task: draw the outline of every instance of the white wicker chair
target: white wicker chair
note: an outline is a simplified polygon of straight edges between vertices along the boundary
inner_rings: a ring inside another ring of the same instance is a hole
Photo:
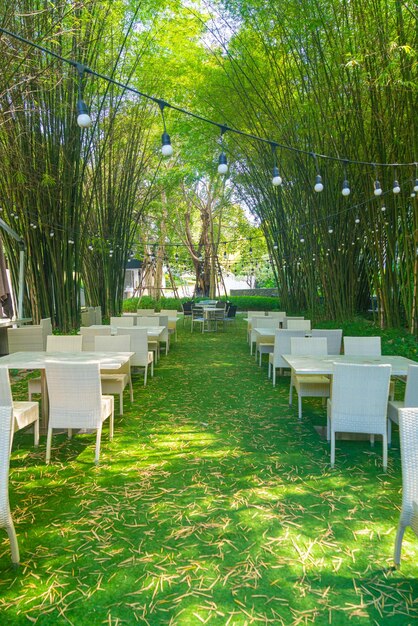
[[[249,344],[250,342],[251,330],[253,326],[252,322],[252,318],[257,318],[264,317],[268,314],[267,313],[263,311],[248,311],[247,314],[247,340]]]
[[[124,335],[129,335],[131,338],[131,352],[135,352],[134,356],[131,357],[130,362],[132,367],[144,368],[144,387],[147,383],[148,366],[151,366],[151,376],[153,376],[154,370],[154,361],[153,352],[148,350],[148,337],[146,328],[132,327],[133,328],[123,327],[117,327],[117,334]]]
[[[130,367],[130,361],[117,370],[110,370],[101,373],[102,394],[119,395],[119,413],[123,416],[123,393],[125,388],[129,385],[130,393],[130,401],[133,402],[133,391]],[[95,336],[95,351],[104,352],[131,352],[131,336],[119,334],[115,336]]]
[[[136,314],[139,316],[150,316],[154,314],[155,313],[155,309],[137,309]]]
[[[288,364],[282,357],[283,354],[290,354],[291,350],[290,345],[290,341],[291,337],[305,337],[305,330],[296,331],[285,329],[275,329],[275,335],[274,348],[273,353],[269,353],[269,366],[268,373],[269,379],[273,371],[273,386],[276,386],[276,369],[279,369],[281,374],[285,368],[289,368]]]
[[[392,422],[398,425],[398,413],[401,408],[418,408],[418,364],[416,365],[410,365],[408,368],[407,380],[406,384],[404,400],[402,401],[396,401],[392,400],[388,402],[387,412],[388,420],[388,444],[391,445],[391,431]]]
[[[395,543],[394,554],[394,561],[396,566],[400,566],[402,542],[406,527],[409,525],[418,537],[418,408],[399,408],[399,426],[402,472],[402,505]]]
[[[116,328],[117,327],[133,327],[134,325],[134,318],[131,316],[121,316],[117,317],[113,316],[110,319],[110,327]]]
[[[342,329],[312,329],[311,333],[312,337],[327,337],[327,347],[329,355],[338,355],[341,353],[342,335]]]
[[[386,472],[387,465],[387,420],[386,415],[391,369],[391,365],[377,365],[334,363],[331,396],[327,405],[327,439],[331,441],[331,464],[333,468],[335,461],[335,432],[360,433],[374,435],[378,434],[382,436],[383,458],[383,467]]]
[[[160,326],[159,316],[155,315],[149,316],[142,315],[137,318],[137,327],[143,327],[156,328]],[[152,351],[154,355],[154,363],[157,363],[160,357],[160,343],[158,339],[148,337],[148,349]]]
[[[292,391],[294,385],[298,398],[298,419],[302,420],[302,397],[315,397],[328,398],[330,394],[330,381],[327,376],[319,375],[295,375],[292,373],[289,392],[289,405],[292,405],[293,398]],[[323,356],[327,355],[327,338],[295,337],[291,337],[290,341],[291,355],[312,355]]]
[[[46,352],[82,352],[83,336],[79,335],[48,335],[47,337]],[[32,398],[32,394],[41,394],[42,390],[41,381],[41,377],[29,379],[28,386],[28,397],[31,402]]]
[[[4,367],[0,367],[0,406],[12,406],[13,416],[12,434],[10,440],[10,451],[12,447],[14,433],[33,424],[34,434],[34,445],[39,446],[39,406],[38,402],[26,401],[13,401],[9,378],[8,370]]]
[[[5,528],[10,541],[12,561],[14,565],[19,565],[19,548],[9,503],[9,479],[10,449],[13,430],[12,426],[13,422],[13,405],[10,390],[10,386],[7,369],[2,367],[0,370],[0,384],[1,388],[0,401],[0,528]],[[6,392],[9,387],[9,393]]]
[[[348,336],[343,339],[344,347],[344,354],[350,356],[381,356],[381,337],[379,336],[364,337],[352,336]],[[389,398],[393,401],[395,394],[395,381],[392,379],[389,389]]]
[[[251,319],[250,342],[250,355],[254,354],[253,353],[253,345],[256,344],[258,335],[255,331],[256,328],[271,329],[273,337],[275,333],[275,330],[279,328],[279,322],[276,318],[264,316],[262,317],[254,317]],[[257,353],[255,356],[255,360],[257,360]]]
[[[310,331],[311,329],[311,321],[309,320],[299,319],[287,319],[287,321],[286,328],[290,330],[301,330]]]
[[[54,428],[68,429],[70,437],[72,429],[92,429],[97,430],[95,454],[95,463],[98,464],[100,452],[101,434],[103,423],[109,417],[109,438],[113,439],[114,409],[114,399],[112,395],[102,395],[99,362],[60,362],[51,360],[46,362],[45,366],[49,397],[49,420],[47,436],[46,463],[50,462],[51,450],[52,432]]]
[[[94,347],[95,337],[105,335],[111,336],[111,326],[104,326],[100,329],[96,329],[89,327],[85,327],[81,326],[80,329],[80,334],[83,338],[82,347],[83,351],[90,352],[94,351]]]

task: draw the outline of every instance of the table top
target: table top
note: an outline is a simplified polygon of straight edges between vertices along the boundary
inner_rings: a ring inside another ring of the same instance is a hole
[[[414,361],[403,356],[357,356],[341,355],[313,356],[299,356],[286,354],[281,356],[297,374],[317,374],[332,375],[333,371],[333,363],[368,364],[376,365],[377,364],[390,364],[392,367],[392,376],[406,376],[409,364],[418,364]]]
[[[164,326],[121,326],[118,328],[126,328],[127,330],[132,329],[140,329],[147,330],[148,337],[152,338],[156,337],[159,338],[163,333],[166,327]],[[99,330],[105,328],[109,328],[109,325],[92,325],[88,328]],[[118,327],[111,326],[111,334],[116,336],[116,328]],[[122,332],[118,334],[123,334]]]
[[[45,369],[45,362],[48,360],[57,360],[63,362],[83,362],[98,361],[100,364],[100,369],[117,369],[127,362],[136,352],[37,352],[15,352],[0,358],[0,366],[5,366],[9,369]]]

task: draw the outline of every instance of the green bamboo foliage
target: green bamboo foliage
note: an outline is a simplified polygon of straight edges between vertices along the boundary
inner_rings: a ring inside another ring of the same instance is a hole
[[[222,115],[232,124],[302,150],[360,161],[388,163],[413,162],[417,159],[417,38],[416,19],[407,6],[395,0],[379,0],[373,3],[311,0],[281,4],[270,1],[252,10],[254,2],[238,2],[231,8],[241,27],[224,43],[223,68],[228,86],[228,101],[223,103]],[[280,189],[273,189],[269,176],[273,163],[271,148],[249,146],[247,140],[237,141],[231,150],[238,164],[240,194],[252,205],[262,222],[276,269],[282,301],[290,306],[305,307],[338,317],[369,308],[369,295],[378,294],[382,325],[406,324],[411,330],[416,328],[416,246],[417,200],[410,195],[415,174],[414,168],[374,167],[326,160],[284,150],[277,150],[278,163],[285,183]],[[325,188],[321,195],[312,191],[318,166]],[[352,194],[344,199],[341,194],[342,182],[347,174]],[[375,198],[372,184],[377,177],[384,191],[383,198]],[[396,176],[401,183],[402,193],[396,196],[391,191]],[[222,16],[218,16],[217,39],[222,42]]]

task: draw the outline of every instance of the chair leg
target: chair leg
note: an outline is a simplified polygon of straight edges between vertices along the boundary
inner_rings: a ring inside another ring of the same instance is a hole
[[[39,417],[34,423],[34,446],[37,447],[39,446]]]
[[[335,431],[332,430],[330,435],[331,439],[331,457],[330,461],[331,467],[334,467],[335,463]]]
[[[387,422],[388,438],[388,446],[391,447],[392,431],[392,420],[388,418]]]
[[[154,361],[151,361],[151,377],[155,376],[154,375]]]
[[[100,424],[100,425],[97,429],[96,437],[95,456],[95,464],[98,465],[99,461],[100,450],[101,438],[102,424]]]
[[[119,414],[122,415],[123,415],[123,388],[119,394]]]
[[[50,427],[48,427],[47,437],[46,450],[46,464],[49,464],[50,460],[51,451],[52,433],[52,428]]]
[[[293,382],[291,377],[289,392],[289,405],[292,405],[293,399]]]
[[[109,418],[109,439],[112,440],[114,435],[114,401],[112,401],[112,409],[111,414]]]
[[[388,444],[387,436],[386,432],[383,436],[382,442],[383,452],[383,468],[385,472],[387,471],[388,459]]]
[[[275,388],[276,384],[276,368],[273,364],[273,385]]]
[[[20,557],[18,543],[13,521],[9,512],[9,518],[7,522],[6,529],[10,541],[11,551],[11,555],[12,561],[14,565],[19,565]]]
[[[401,559],[401,554],[402,542],[405,530],[405,525],[400,521],[398,525],[398,527],[395,541],[394,554],[394,562],[397,567],[399,567]]]
[[[134,399],[133,394],[133,388],[131,375],[129,375],[129,380],[130,396],[130,400],[132,403]]]
[[[298,419],[301,420],[302,418],[302,397],[299,393],[298,395]]]
[[[147,382],[147,377],[148,365],[145,365],[144,376],[144,386],[146,386]]]
[[[268,377],[270,380],[271,376],[271,364],[269,360],[268,367]]]

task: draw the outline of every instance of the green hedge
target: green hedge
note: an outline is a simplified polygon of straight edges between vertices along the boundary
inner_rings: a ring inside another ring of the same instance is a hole
[[[182,310],[181,304],[191,299],[187,298],[177,299],[163,297],[158,301],[149,296],[143,296],[141,299],[137,298],[131,298],[123,301],[123,312],[134,312],[139,308],[146,308],[159,310],[164,309],[174,309],[180,311]],[[264,311],[267,310],[280,310],[278,298],[273,297],[251,296],[232,296],[230,297],[221,297],[220,300],[226,300],[237,306],[239,311],[256,310]],[[206,298],[197,298],[196,301],[208,299]]]

